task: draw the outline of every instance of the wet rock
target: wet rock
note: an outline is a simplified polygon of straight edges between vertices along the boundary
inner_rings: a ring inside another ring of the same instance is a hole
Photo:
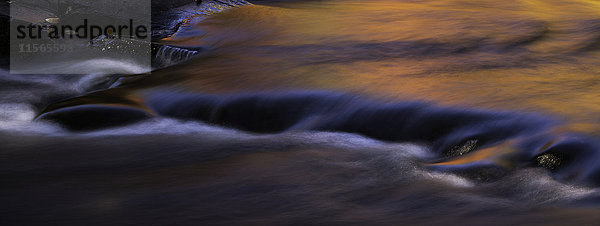
[[[548,153],[550,154],[543,154],[536,157],[536,159],[537,165],[548,169],[553,170],[557,168],[561,165],[562,159],[562,158],[555,154]]]
[[[461,156],[467,154],[476,149],[479,145],[479,141],[476,139],[469,139],[462,143],[451,148],[446,154],[446,156],[451,157]]]
[[[532,166],[542,167],[550,170],[555,178],[561,180],[575,182],[591,186],[600,186],[600,165],[598,165],[598,159],[600,159],[600,144],[595,138],[586,136],[579,134],[570,134],[564,136],[558,141],[550,145],[544,146],[539,154],[533,155],[530,160]]]
[[[181,47],[165,45],[160,45],[152,44],[152,54],[153,58],[152,62],[153,68],[160,68],[165,67],[179,63],[190,59],[199,54],[202,49],[201,47]]]
[[[109,56],[116,54],[127,54],[136,56],[140,57],[143,56],[147,56],[151,54],[150,50],[147,46],[151,46],[151,43],[146,41],[126,38],[107,37],[106,35],[102,35],[93,39],[88,45],[88,47],[94,48],[100,51],[99,54],[106,54]]]
[[[10,35],[10,18],[8,15],[4,15],[0,14],[0,68],[8,68],[9,63],[10,47],[10,38],[9,33]]]
[[[70,130],[77,131],[82,131],[99,129],[126,125],[138,122],[151,117],[151,115],[144,111],[135,108],[127,107],[92,105],[82,105],[79,106],[64,108],[46,113],[38,117],[38,120],[45,120],[55,122]]]

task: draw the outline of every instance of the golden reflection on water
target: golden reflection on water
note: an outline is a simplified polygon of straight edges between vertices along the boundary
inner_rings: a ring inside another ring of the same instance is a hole
[[[138,84],[141,89],[160,84],[202,92],[217,93],[256,90],[274,90],[323,89],[359,93],[396,100],[425,100],[442,104],[508,110],[522,110],[549,113],[570,120],[569,129],[598,133],[600,102],[600,3],[596,1],[501,1],[497,0],[471,1],[448,0],[444,1],[382,1],[338,1],[283,3],[276,6],[253,5],[229,10],[204,20],[193,22],[187,30],[163,42],[170,44],[212,47],[204,56],[187,63],[155,72],[144,82]]]
[[[595,1],[404,1],[327,1],[290,4],[285,8],[262,6],[252,6],[228,11],[194,25],[196,29],[205,30],[209,36],[203,40],[206,44],[219,46],[214,50],[215,59],[200,59],[181,69],[187,74],[193,74],[193,88],[202,91],[260,90],[266,88],[291,88],[334,89],[402,99],[421,99],[445,104],[503,109],[517,109],[546,112],[567,116],[578,123],[575,129],[588,130],[589,123],[596,123],[595,113],[600,112],[598,52],[577,50],[583,46],[590,45],[600,37],[600,4]],[[395,41],[407,42],[446,43],[450,46],[471,46],[478,49],[465,53],[431,54],[399,55],[388,56],[385,51],[403,50],[392,48],[347,48],[347,43],[382,43]],[[522,44],[513,50],[505,50],[515,43]],[[260,48],[276,47],[271,52]],[[363,59],[357,55],[374,55]],[[176,37],[169,42],[178,43]],[[190,41],[183,40],[180,45]]]

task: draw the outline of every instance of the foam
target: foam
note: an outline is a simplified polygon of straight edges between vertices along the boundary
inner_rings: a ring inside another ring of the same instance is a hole
[[[0,104],[0,131],[5,131],[25,133],[48,134],[56,134],[64,131],[58,126],[54,124],[43,122],[32,122],[36,115],[34,110],[31,105],[16,103],[7,103],[5,104]]]

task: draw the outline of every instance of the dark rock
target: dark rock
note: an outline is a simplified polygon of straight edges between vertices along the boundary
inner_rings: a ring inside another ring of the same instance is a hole
[[[548,153],[550,154],[543,154],[536,157],[535,160],[537,163],[537,165],[548,169],[553,170],[557,168],[561,165],[562,159],[561,157],[555,154],[554,154]]]
[[[479,143],[480,142],[476,139],[469,139],[458,145],[454,146],[449,150],[447,151],[446,156],[449,157],[455,157],[465,155],[471,152],[480,146]]]
[[[10,35],[9,37],[10,31],[10,17],[7,15],[0,14],[0,68],[8,69],[10,52]]]
[[[135,108],[127,107],[108,106],[96,105],[83,105],[79,106],[64,108],[46,113],[38,117],[39,120],[44,120],[56,122],[70,130],[77,131],[82,131],[99,129],[126,125],[138,122],[151,117],[151,115],[144,111]]]

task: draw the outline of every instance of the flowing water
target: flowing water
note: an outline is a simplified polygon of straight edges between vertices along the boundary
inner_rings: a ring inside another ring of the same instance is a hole
[[[144,224],[153,225],[311,224],[320,225],[375,224],[596,224],[600,218],[600,76],[600,2],[594,0],[442,1],[412,0],[240,1],[203,1],[199,4],[161,0],[160,15],[153,15],[155,71],[132,76],[104,75],[12,75],[3,70],[0,76],[0,135],[1,221],[11,224]],[[134,65],[100,59],[85,65],[128,67],[137,70]]]

